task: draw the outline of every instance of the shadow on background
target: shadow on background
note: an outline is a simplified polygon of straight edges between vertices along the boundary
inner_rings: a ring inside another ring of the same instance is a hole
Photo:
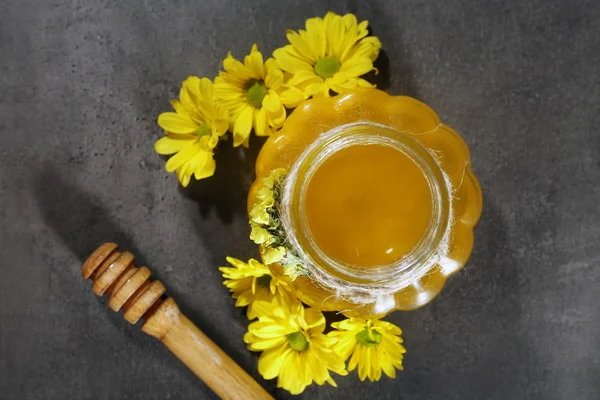
[[[70,282],[65,279],[64,274],[68,274],[72,277],[77,277],[82,288],[86,288],[87,296],[96,297],[90,289],[90,282],[84,282],[81,276],[81,270],[83,263],[96,248],[106,242],[114,242],[118,244],[121,251],[129,251],[136,257],[135,265],[146,265],[138,248],[129,237],[122,225],[118,223],[107,213],[107,209],[96,196],[84,191],[75,184],[70,182],[58,173],[52,164],[46,163],[40,171],[34,178],[32,184],[35,198],[46,225],[53,230],[69,251],[77,257],[78,262],[68,269],[56,268],[49,273],[61,275],[56,282]],[[97,313],[105,316],[108,321],[117,329],[124,332],[129,337],[137,335],[132,329],[127,329],[128,324],[123,320],[122,316],[115,313],[106,306],[107,299],[96,298],[99,303]],[[62,289],[65,293],[76,292],[82,289],[69,286]],[[143,344],[138,340],[133,340],[138,346]]]
[[[80,261],[71,269],[54,271],[54,273],[80,276],[82,264],[93,251],[104,242],[116,242],[120,251],[129,251],[136,257],[135,266],[148,265],[152,273],[152,280],[161,280],[167,289],[166,295],[174,298],[182,312],[235,361],[246,369],[258,380],[258,375],[254,368],[250,369],[236,345],[202,314],[202,309],[185,300],[189,297],[170,286],[168,280],[163,280],[160,273],[144,260],[143,254],[131,239],[121,223],[107,213],[107,209],[94,194],[87,193],[61,176],[48,164],[43,167],[41,173],[34,178],[33,185],[34,193],[45,222],[57,235],[68,250],[72,252]],[[205,213],[213,206],[226,217],[231,214],[235,205],[239,206],[245,212],[245,194],[240,200],[232,194],[232,201],[221,205],[217,200],[225,198],[225,194],[248,190],[239,184],[247,174],[243,168],[240,158],[232,155],[233,151],[228,151],[225,158],[237,169],[223,172],[228,181],[218,188],[220,194],[199,196],[207,203],[200,203],[200,210]],[[162,347],[152,338],[140,331],[143,321],[139,321],[134,328],[128,326],[121,313],[115,313],[107,307],[107,297],[97,297],[98,307],[97,313],[105,316],[109,323],[128,337],[134,346],[146,348],[150,346]],[[202,384],[185,366],[174,358],[169,362],[176,366],[188,380]],[[90,282],[85,282],[80,278],[81,287],[89,286]],[[226,162],[221,158],[221,169],[226,170]],[[91,290],[87,288],[87,296],[96,297]],[[276,388],[272,385],[265,385],[271,392]],[[219,179],[209,180],[219,182]],[[71,287],[63,290],[73,290]]]
[[[377,88],[381,90],[385,90],[389,89],[390,85],[390,71],[389,64],[390,60],[386,52],[382,49],[380,52],[378,57],[373,64],[377,71],[372,71],[365,75],[363,78],[369,82],[375,84]]]
[[[405,95],[420,99],[420,94],[414,76],[415,75],[413,66],[410,59],[409,53],[405,49],[404,56],[397,64],[394,70],[394,74],[398,76],[395,86],[390,92],[391,95]]]
[[[54,230],[67,248],[83,262],[101,244],[108,241],[115,242],[123,249],[129,250],[135,255],[140,253],[136,245],[131,241],[122,225],[118,223],[107,213],[106,209],[99,199],[92,194],[84,192],[80,187],[68,181],[57,173],[51,164],[45,164],[41,173],[34,178],[33,186],[37,202],[47,226]],[[143,265],[143,260],[137,262]]]
[[[255,165],[258,154],[266,139],[251,135],[249,148],[238,147],[234,148],[231,140],[221,143],[215,156],[216,166],[215,175],[207,179],[199,180],[192,179],[187,188],[179,187],[180,193],[196,202],[201,222],[195,225],[197,235],[211,251],[211,264],[216,265],[226,265],[225,256],[232,255],[244,259],[245,249],[257,249],[249,239],[249,226],[247,222],[247,198],[249,190],[255,178]],[[193,322],[227,354],[273,395],[276,390],[276,380],[265,381],[261,378],[256,368],[259,353],[250,353],[244,348],[240,349],[239,344],[223,333],[223,328],[210,323],[202,309],[187,301],[189,297],[172,289],[171,293],[184,314]],[[230,227],[224,229],[216,229],[213,223],[203,223],[214,210],[220,222]],[[238,313],[245,319],[245,308],[235,308],[235,300],[231,300],[231,312]],[[240,216],[244,223],[239,229],[234,222],[236,216]],[[196,379],[192,374],[184,374],[189,379]],[[252,361],[248,362],[249,354]]]
[[[192,179],[187,188],[180,187],[180,191],[187,197],[197,202],[200,213],[205,218],[213,208],[221,220],[228,225],[232,222],[234,214],[239,213],[246,214],[246,207],[248,192],[255,176],[254,169],[257,156],[266,138],[255,137],[253,133],[250,139],[250,147],[246,149],[242,147],[233,148],[231,139],[220,144],[215,157],[217,167],[214,176],[207,179],[199,180]]]
[[[390,319],[405,328],[404,338],[411,351],[407,355],[406,364],[412,367],[405,370],[404,377],[407,393],[418,393],[425,397],[436,397],[441,386],[458,397],[471,398],[473,393],[486,393],[489,397],[510,394],[516,399],[525,389],[522,385],[524,358],[531,356],[531,344],[520,329],[523,314],[518,290],[520,278],[518,258],[511,247],[506,224],[500,211],[491,201],[484,205],[482,217],[475,230],[475,245],[473,253],[465,267],[448,282],[442,292],[431,304],[412,312],[390,315]],[[519,358],[523,361],[520,366],[513,362]]]

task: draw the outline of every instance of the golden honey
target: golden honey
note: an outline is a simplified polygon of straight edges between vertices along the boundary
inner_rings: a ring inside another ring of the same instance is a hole
[[[331,156],[316,170],[309,183],[304,207],[310,231],[314,239],[323,252],[344,263],[362,267],[372,267],[394,263],[411,251],[425,232],[431,213],[431,195],[428,183],[419,167],[407,155],[392,147],[379,145],[355,145],[338,151]]]

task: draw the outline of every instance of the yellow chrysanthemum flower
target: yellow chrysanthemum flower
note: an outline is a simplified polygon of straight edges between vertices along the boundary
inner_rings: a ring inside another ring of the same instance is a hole
[[[381,377],[382,370],[389,378],[395,378],[397,369],[402,370],[403,355],[406,351],[402,344],[401,332],[400,328],[388,322],[379,320],[370,320],[359,318],[351,318],[331,324],[334,330],[327,335],[339,339],[333,349],[345,360],[351,356],[348,367],[348,371],[352,371],[358,366],[359,378],[363,381],[367,378],[372,381],[378,381]]]
[[[250,324],[248,333],[243,337],[251,351],[262,351],[258,364],[259,373],[266,379],[278,378],[278,387],[283,388],[293,394],[299,394],[314,381],[321,386],[326,382],[336,386],[330,374],[330,370],[342,375],[347,375],[342,359],[333,351],[332,346],[336,343],[336,339],[323,334],[326,321],[322,313],[316,309],[306,308],[297,300],[284,296],[276,297],[270,302],[258,302],[259,321]]]
[[[174,155],[166,162],[166,171],[171,172],[176,171],[180,182],[184,187],[188,185],[193,174],[197,180],[214,175],[215,163],[213,156],[213,151],[222,135],[227,131],[229,116],[227,110],[215,102],[212,82],[206,78],[200,78],[192,76],[185,80],[182,85],[179,96],[179,100],[172,100],[171,103],[175,111],[163,113],[158,117],[158,125],[165,130],[165,136],[155,143],[156,152],[163,155]]]
[[[224,285],[229,288],[233,298],[236,299],[236,306],[241,307],[248,306],[247,311],[248,318],[252,320],[258,317],[257,313],[254,308],[254,304],[258,301],[270,301],[274,296],[287,294],[292,290],[288,277],[274,275],[266,266],[254,259],[250,259],[247,263],[232,257],[227,257],[227,261],[234,267],[220,267],[219,269],[225,278]]]
[[[254,128],[255,134],[259,136],[269,136],[282,126],[286,116],[286,111],[280,99],[279,94],[283,84],[283,74],[274,60],[270,58],[263,64],[263,57],[255,43],[252,48],[251,53],[245,57],[243,64],[237,60],[229,53],[227,58],[223,62],[224,72],[220,72],[215,81],[215,91],[219,100],[231,113],[230,128],[233,132],[234,146],[244,145],[248,146],[250,131]]]
[[[295,107],[310,96],[321,97],[330,97],[330,91],[341,93],[357,87],[374,87],[374,85],[359,77],[374,69],[373,62],[378,56],[382,44],[377,37],[371,36],[367,37],[368,20],[358,23],[355,15],[349,14],[341,16],[329,11],[324,18],[311,18],[306,21],[306,30],[293,31],[288,29],[287,38],[290,44],[276,50],[273,54],[281,69],[290,74],[290,78],[285,82],[287,90],[281,93],[281,99],[287,107]]]

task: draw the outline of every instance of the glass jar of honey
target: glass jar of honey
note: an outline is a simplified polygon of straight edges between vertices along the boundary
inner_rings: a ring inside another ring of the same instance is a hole
[[[287,245],[306,267],[309,275],[296,277],[294,285],[301,300],[310,306],[326,311],[341,311],[348,315],[381,316],[397,309],[408,310],[423,306],[439,293],[448,277],[464,266],[473,247],[473,228],[481,213],[482,199],[479,185],[471,170],[468,147],[457,133],[440,122],[434,111],[422,102],[406,96],[391,96],[376,89],[360,89],[353,92],[331,98],[310,100],[295,110],[278,133],[268,139],[258,157],[256,167],[257,178],[249,193],[249,210],[255,205],[262,180],[276,169],[285,168],[278,208]],[[281,268],[275,264],[270,266],[274,273],[281,273]]]

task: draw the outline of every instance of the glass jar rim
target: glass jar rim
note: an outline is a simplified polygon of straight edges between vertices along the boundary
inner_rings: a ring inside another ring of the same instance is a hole
[[[438,259],[437,255],[441,252],[447,253],[448,239],[452,217],[452,206],[450,185],[449,180],[436,159],[425,147],[409,135],[387,126],[367,121],[337,126],[323,133],[306,148],[291,167],[283,187],[282,212],[282,222],[290,243],[295,249],[310,271],[325,281],[345,283],[368,290],[372,287],[392,286],[398,290],[414,283],[431,269],[432,262]],[[352,146],[368,144],[390,146],[404,153],[419,167],[429,186],[432,200],[431,215],[427,228],[414,248],[402,258],[393,263],[372,267],[359,266],[346,264],[327,255],[319,248],[310,231],[306,215],[303,210],[307,189],[312,177],[318,168],[332,155],[342,149]]]

